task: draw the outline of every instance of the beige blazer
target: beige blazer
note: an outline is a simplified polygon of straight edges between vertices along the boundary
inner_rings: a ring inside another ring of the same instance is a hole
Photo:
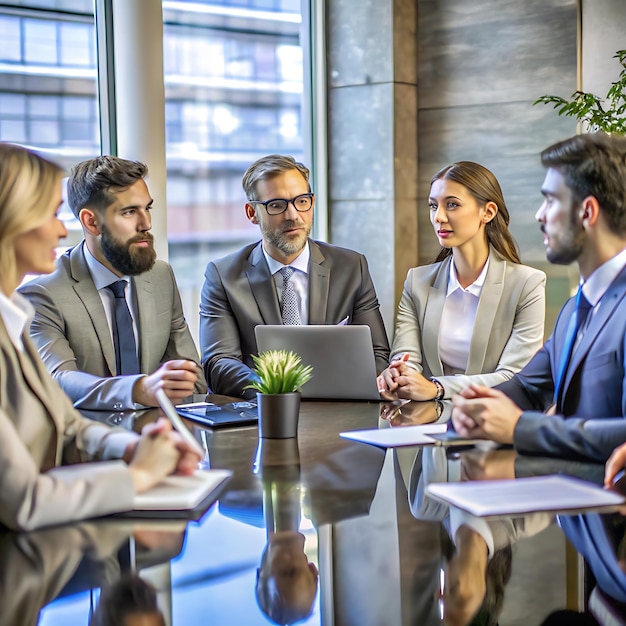
[[[397,314],[391,356],[404,352],[410,355],[409,364],[429,378],[436,377],[444,386],[446,398],[450,398],[471,383],[493,386],[508,380],[526,364],[541,346],[543,342],[545,311],[545,275],[543,271],[502,260],[495,251],[491,250],[490,261],[478,306],[465,375],[444,376],[438,349],[439,336],[446,331],[440,325],[446,297],[451,257],[442,262],[409,269]]]
[[[81,461],[120,459],[128,443],[137,438],[136,434],[109,427],[84,418],[74,409],[70,401],[50,376],[29,338],[24,337],[25,352],[19,353],[15,349],[0,317],[0,522],[11,529],[26,530],[98,516],[131,509],[134,493],[128,466],[122,461],[69,465]]]

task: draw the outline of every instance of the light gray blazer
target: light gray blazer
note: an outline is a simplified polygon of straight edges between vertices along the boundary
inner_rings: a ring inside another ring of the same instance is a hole
[[[23,285],[19,290],[35,306],[36,313],[31,328],[31,336],[46,366],[77,408],[95,410],[122,410],[135,408],[132,398],[132,389],[139,376],[116,376],[116,365],[114,348],[102,301],[90,275],[81,243],[65,253],[59,260],[53,274],[39,277]],[[174,359],[188,359],[198,363],[195,393],[206,393],[206,383],[199,359],[199,355],[184,317],[181,300],[171,266],[158,260],[152,270],[132,278],[136,310],[138,315],[139,357],[142,374],[151,374],[164,362]]]
[[[25,352],[18,353],[10,340],[4,324],[0,318],[0,522],[11,529],[30,530],[44,526],[69,522],[131,509],[134,491],[128,467],[123,461],[110,461],[106,463],[75,464],[84,461],[120,458],[129,442],[137,438],[137,434],[108,427],[82,417],[73,407],[69,399],[51,378],[28,337],[24,337]]]
[[[440,325],[446,297],[451,257],[442,262],[409,269],[398,310],[391,356],[404,352],[410,355],[409,364],[429,378],[436,377],[444,386],[446,398],[450,398],[471,383],[493,386],[509,379],[527,363],[541,346],[543,341],[545,310],[545,275],[542,271],[526,266],[505,261],[492,248],[488,268],[477,310],[465,375],[444,376],[438,349],[439,334],[446,331]]]

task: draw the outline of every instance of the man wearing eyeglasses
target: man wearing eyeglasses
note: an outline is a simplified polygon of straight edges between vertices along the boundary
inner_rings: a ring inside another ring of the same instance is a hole
[[[248,200],[245,209],[248,220],[260,227],[262,240],[207,265],[200,303],[200,338],[202,361],[210,388],[216,393],[253,399],[256,392],[245,388],[251,381],[252,354],[257,354],[254,327],[265,324],[367,324],[370,328],[378,373],[388,365],[389,346],[376,295],[365,257],[353,251],[309,239],[313,221],[314,196],[309,185],[309,170],[290,156],[270,155],[253,162],[244,175],[242,184]]]

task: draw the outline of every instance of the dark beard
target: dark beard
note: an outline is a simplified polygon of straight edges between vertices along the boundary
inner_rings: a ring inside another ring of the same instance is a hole
[[[573,201],[570,208],[570,213],[571,217],[568,230],[561,239],[558,249],[549,249],[546,254],[548,261],[554,264],[564,265],[568,265],[576,261],[582,253],[585,240],[585,232],[582,226],[576,219],[576,213],[577,205]]]
[[[123,243],[113,237],[106,227],[102,224],[100,242],[102,251],[104,256],[116,271],[120,272],[122,275],[133,276],[139,275],[151,269],[154,265],[156,261],[156,252],[153,246],[153,236],[149,233],[140,234],[125,243]],[[150,244],[148,247],[131,249],[131,245],[136,241],[150,240]]]

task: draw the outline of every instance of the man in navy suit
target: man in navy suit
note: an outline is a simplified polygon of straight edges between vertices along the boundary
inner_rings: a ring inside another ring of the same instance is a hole
[[[470,387],[454,398],[453,423],[459,434],[485,437],[503,443],[513,443],[520,452],[606,460],[615,446],[626,439],[626,266],[626,138],[597,133],[574,136],[542,151],[541,160],[547,171],[542,190],[545,199],[536,216],[544,236],[548,261],[561,264],[579,263],[582,295],[588,302],[581,327],[575,331],[576,302],[572,297],[563,307],[552,335],[525,368],[510,380],[494,388]]]

